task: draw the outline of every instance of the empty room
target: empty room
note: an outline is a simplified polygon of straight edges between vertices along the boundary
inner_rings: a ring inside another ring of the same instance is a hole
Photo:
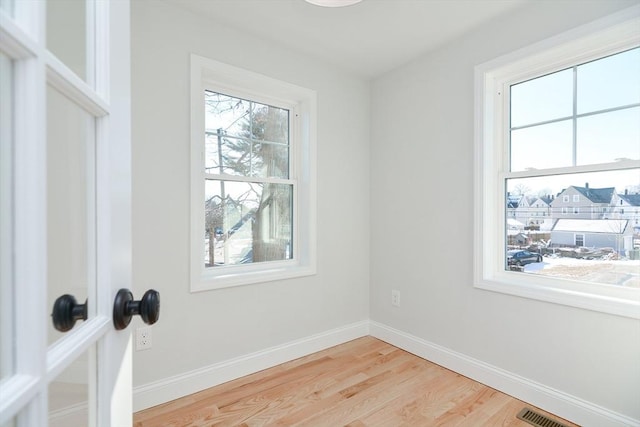
[[[0,0],[0,427],[282,425],[351,426],[640,426],[640,0]]]

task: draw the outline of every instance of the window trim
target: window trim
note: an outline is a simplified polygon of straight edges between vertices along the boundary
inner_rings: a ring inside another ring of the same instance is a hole
[[[635,6],[476,66],[474,72],[475,93],[474,110],[475,114],[474,175],[474,235],[473,286],[480,289],[627,317],[640,319],[640,289],[614,287],[601,284],[553,278],[504,270],[506,231],[504,224],[507,210],[504,201],[504,174],[495,172],[502,170],[508,150],[506,145],[508,126],[502,126],[504,109],[509,105],[508,95],[503,89],[507,79],[528,79],[576,64],[631,48],[640,44],[640,6]],[[626,161],[603,169],[633,168],[639,167],[640,161]],[[589,166],[576,166],[571,169],[576,173],[591,170]],[[566,173],[566,169],[545,170],[543,174]]]
[[[190,203],[191,207],[190,224],[190,292],[197,292],[312,275],[316,274],[316,171],[317,95],[315,91],[200,56],[191,54],[191,79],[190,122],[191,130]],[[291,109],[291,143],[290,178],[293,183],[293,217],[294,225],[293,244],[294,248],[293,259],[214,268],[204,268],[204,185],[205,181],[204,164],[204,93],[205,89],[260,102],[270,103],[274,101]]]

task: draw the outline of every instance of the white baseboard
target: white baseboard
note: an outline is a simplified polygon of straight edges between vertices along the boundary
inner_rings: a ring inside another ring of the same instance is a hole
[[[585,427],[621,427],[640,426],[640,421],[602,407],[462,354],[374,321],[362,321],[247,355],[221,362],[189,372],[133,388],[133,407],[135,412],[167,402],[282,363],[364,336],[370,335],[446,368]]]
[[[354,339],[369,335],[369,321],[362,321],[356,323],[328,331],[264,350],[215,364],[137,387],[133,388],[133,406],[134,412],[149,408],[223,383],[244,376],[269,368]]]
[[[640,426],[640,421],[612,411],[563,392],[548,387],[486,363],[379,323],[370,320],[370,334],[375,337],[404,350],[456,372],[495,389],[585,427],[621,427]]]

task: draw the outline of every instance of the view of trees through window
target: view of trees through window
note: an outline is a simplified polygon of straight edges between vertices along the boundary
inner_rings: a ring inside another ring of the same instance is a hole
[[[640,287],[640,145],[640,47],[511,85],[509,120],[510,151],[509,170],[505,177],[506,231],[506,269],[599,283],[635,287]]]
[[[293,183],[290,178],[290,110],[205,90],[205,144],[204,148],[205,186],[204,262],[206,267],[225,266],[291,259],[293,247]]]

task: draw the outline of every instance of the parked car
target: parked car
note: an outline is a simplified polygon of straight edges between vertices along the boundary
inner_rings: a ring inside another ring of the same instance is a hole
[[[516,265],[521,266],[532,263],[538,262],[542,262],[542,255],[537,253],[531,252],[524,250],[508,250],[507,253],[507,265]]]

